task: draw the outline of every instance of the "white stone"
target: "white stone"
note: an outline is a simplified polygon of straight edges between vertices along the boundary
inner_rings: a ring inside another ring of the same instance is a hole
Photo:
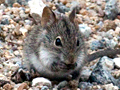
[[[46,5],[41,1],[43,0],[30,0],[28,3],[31,10],[30,12],[31,14],[34,13],[40,15],[41,18],[43,10],[43,9]]]
[[[105,57],[102,57],[102,61],[100,62],[102,62],[104,67],[103,68],[108,70],[112,70],[114,67],[114,63],[113,59],[107,57],[107,56],[103,56]]]
[[[90,69],[86,67],[84,67],[84,68],[81,72],[81,79],[84,80],[88,80],[92,72],[91,70],[90,72]]]
[[[113,60],[115,64],[116,67],[120,68],[120,58],[114,58]]]
[[[103,89],[108,90],[118,90],[119,89],[116,85],[115,87],[112,83],[110,84],[103,85]]]
[[[21,27],[20,30],[23,35],[24,37],[28,31],[28,30],[23,27]]]
[[[42,86],[45,85],[50,87],[52,85],[51,81],[48,80],[48,79],[41,77],[39,77],[32,80],[32,86],[34,86],[38,85],[38,84]]]
[[[89,37],[89,35],[90,35],[92,31],[90,27],[86,24],[79,24],[79,28],[81,32],[85,37]]]

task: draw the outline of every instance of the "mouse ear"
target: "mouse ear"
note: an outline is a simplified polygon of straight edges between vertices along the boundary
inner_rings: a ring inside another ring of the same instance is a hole
[[[76,6],[72,11],[69,16],[70,21],[73,22],[74,22],[75,17],[76,13]]]
[[[42,27],[49,26],[55,22],[56,21],[56,17],[53,11],[47,6],[45,7],[44,7],[41,20],[41,25]]]

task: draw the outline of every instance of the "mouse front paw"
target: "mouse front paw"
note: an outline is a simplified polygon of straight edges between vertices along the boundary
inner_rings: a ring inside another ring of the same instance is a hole
[[[30,81],[31,80],[31,76],[29,71],[22,68],[17,69],[13,74],[12,73],[11,79],[13,82],[18,83],[25,81]]]
[[[68,68],[66,64],[62,62],[53,62],[51,66],[51,70],[55,72],[67,70]]]

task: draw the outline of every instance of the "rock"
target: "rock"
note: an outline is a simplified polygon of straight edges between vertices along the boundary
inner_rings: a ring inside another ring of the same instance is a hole
[[[115,64],[116,67],[119,68],[120,68],[120,58],[114,58],[113,60]]]
[[[58,12],[60,13],[64,13],[64,15],[66,11],[67,12],[71,9],[67,7],[61,3],[56,3],[56,5],[55,5],[57,9]]]
[[[102,86],[104,90],[119,90],[119,89],[116,85],[115,87],[112,83],[110,84],[104,85]]]
[[[14,57],[9,60],[15,64],[19,64],[23,62],[22,61],[21,59],[17,57]]]
[[[17,9],[21,10],[19,11],[24,11],[25,13],[26,8],[25,7],[21,7]]]
[[[90,27],[87,26],[87,24],[79,24],[79,29],[83,35],[87,38],[90,36],[91,32],[92,32]]]
[[[19,4],[24,6],[28,5],[28,1],[30,0],[16,0]]]
[[[12,88],[12,85],[11,85],[7,83],[7,85],[6,83],[3,87],[3,89],[8,90],[12,90],[13,86]]]
[[[3,47],[3,43],[1,41],[0,43],[0,49],[4,48]]]
[[[63,81],[59,83],[57,89],[59,90],[67,86],[68,84],[68,82],[67,81]]]
[[[8,84],[11,82],[4,80],[2,78],[0,79],[0,87],[3,87],[4,86],[5,89],[8,86],[9,87],[9,85]],[[8,90],[7,88],[6,90]],[[7,84],[7,85],[6,84]],[[5,85],[5,86],[4,85]]]
[[[100,85],[96,85],[91,88],[94,90],[102,90],[101,86]]]
[[[17,21],[17,23],[21,20],[19,16],[15,16],[17,17],[13,18],[16,23]]]
[[[106,32],[106,37],[110,39],[113,39],[114,34],[115,34],[113,29],[110,29],[110,30]]]
[[[0,0],[0,4],[1,4],[5,3],[5,0]]]
[[[110,0],[106,3],[105,8],[105,18],[107,19],[111,19],[112,20],[116,18],[118,13],[117,0]]]
[[[92,71],[91,71],[87,68],[83,68],[83,70],[82,70],[80,79],[83,81],[87,81],[89,79],[89,75],[90,76]]]
[[[18,88],[17,90],[21,90],[28,89],[28,87],[27,83],[22,83]]]
[[[15,84],[14,87],[15,90],[19,90],[18,89],[21,84],[22,83],[17,83],[19,84]]]
[[[26,37],[26,35],[28,31],[26,28],[22,27],[21,26],[20,30],[24,37],[25,35]]]
[[[18,50],[17,50],[13,52],[16,56],[19,56],[20,54]]]
[[[28,14],[22,13],[21,12],[20,16],[22,19],[26,19],[28,16]]]
[[[99,25],[101,28],[103,25],[103,21],[99,21],[97,25]]]
[[[28,14],[30,13],[30,9],[28,7],[26,10],[25,8],[25,13]]]
[[[1,21],[1,24],[6,25],[10,24],[9,23],[9,20],[7,18],[3,18]]]
[[[88,15],[88,11],[85,9],[81,9],[79,13],[82,15]]]
[[[29,30],[27,31],[31,30],[31,26],[29,25],[25,25],[25,27],[26,31]],[[27,32],[24,32],[23,34],[24,36]]]
[[[68,0],[59,0],[63,5],[64,3],[64,5],[68,3]]]
[[[89,81],[92,82],[96,82],[96,83],[104,85],[105,84],[114,83],[112,84],[117,85],[117,81],[111,74],[109,70],[112,69],[113,69],[114,65],[114,64],[113,60],[105,56],[101,58],[94,69],[93,70],[90,77],[89,76]]]
[[[9,61],[10,62],[7,61],[3,63],[4,67],[5,68],[9,68],[7,70],[15,71],[15,70],[19,68],[19,65],[17,64],[13,64],[13,63]]]
[[[97,14],[95,10],[90,10],[92,9],[88,10],[88,16],[93,18],[97,16]],[[93,19],[93,23],[94,21],[96,19]]]
[[[98,40],[94,40],[96,41],[92,41],[90,45],[90,49],[93,50],[101,49],[105,48],[105,47],[104,43]]]
[[[15,2],[17,0],[7,0],[5,1],[7,5],[8,3],[8,6],[12,6]]]
[[[41,90],[37,87],[32,87],[27,90]]]
[[[81,90],[92,90],[92,86],[94,85],[88,82],[80,82],[78,86],[80,89]]]
[[[110,30],[111,29],[115,30],[116,26],[115,22],[114,22],[111,20],[105,20],[104,23],[103,28],[102,26],[101,31],[105,31],[105,32]]]
[[[0,69],[4,68],[3,67],[2,63],[1,65],[0,63]]]
[[[32,21],[29,20],[25,20],[25,25],[32,25]]]
[[[13,6],[14,7],[18,7],[18,8],[22,6],[18,3],[14,3]]]
[[[0,8],[1,10],[5,10],[6,8],[4,4],[0,4]]]
[[[2,18],[3,18],[6,19],[4,18],[10,19],[11,18],[10,15],[3,15]]]
[[[104,60],[99,61],[103,63],[102,64],[106,69],[107,70],[112,70],[114,68],[114,64],[113,60],[105,56],[101,58]]]
[[[115,32],[118,36],[120,33],[120,27],[116,27]]]
[[[118,44],[115,40],[111,39],[112,40],[106,39],[104,38],[106,43],[106,47],[114,49],[117,44]]]
[[[48,90],[50,89],[46,86],[44,86],[40,89],[43,90]]]
[[[38,86],[39,84],[40,87],[44,86],[48,86],[50,88],[52,84],[51,81],[48,80],[48,79],[41,77],[37,77],[39,78],[34,78],[32,81],[32,86]]]
[[[102,4],[102,0],[96,0],[96,2],[99,6],[100,5]]]
[[[30,12],[31,16],[32,14],[36,14],[40,17],[42,17],[43,8],[46,6],[42,1],[43,0],[32,0],[28,1],[29,6],[31,10]],[[33,16],[34,19],[37,20],[36,18],[38,17]]]

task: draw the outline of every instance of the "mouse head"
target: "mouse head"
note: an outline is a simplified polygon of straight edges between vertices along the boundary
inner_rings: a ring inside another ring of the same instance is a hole
[[[60,15],[58,18],[53,11],[48,7],[45,7],[43,11],[41,22],[42,27],[43,27],[46,32],[44,40],[44,46],[50,50],[47,51],[50,51],[57,54],[55,55],[58,56],[59,60],[63,61],[66,64],[75,64],[78,58],[78,56],[83,48],[84,46],[84,42],[83,37],[78,27],[78,25],[75,20],[75,11],[76,11],[74,8],[68,17],[64,15]]]

